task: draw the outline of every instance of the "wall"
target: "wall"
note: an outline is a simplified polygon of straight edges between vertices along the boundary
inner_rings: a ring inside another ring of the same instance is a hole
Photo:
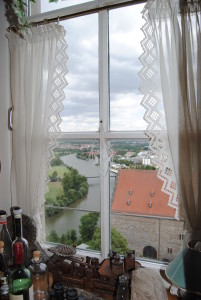
[[[5,9],[4,5],[5,5],[4,1],[0,1],[0,159],[1,163],[0,184],[0,209],[5,209],[9,214],[10,205],[11,207],[10,192],[10,133],[8,130],[8,118],[9,98],[10,100],[9,91],[9,59],[8,42],[6,36],[5,38],[6,29],[8,25],[5,15]]]
[[[161,260],[166,259],[171,260],[178,254],[181,249],[182,243],[180,236],[183,232],[183,222],[180,222],[173,219],[166,219],[150,217],[127,215],[111,213],[111,226],[117,228],[127,240],[129,248],[135,250],[136,254],[136,257],[142,257],[144,247],[151,246],[155,248],[157,252],[157,258]],[[172,253],[168,253],[168,248],[172,248]]]

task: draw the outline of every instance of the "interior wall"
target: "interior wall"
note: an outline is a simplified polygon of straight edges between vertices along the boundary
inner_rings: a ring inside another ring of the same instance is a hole
[[[10,107],[9,70],[9,57],[8,42],[6,36],[5,36],[8,25],[5,15],[5,2],[0,0],[0,161],[1,165],[0,178],[0,209],[6,210],[9,215],[11,203],[10,190],[10,163],[11,159],[10,150],[11,149],[10,144],[10,137],[11,133],[8,130],[8,108]]]

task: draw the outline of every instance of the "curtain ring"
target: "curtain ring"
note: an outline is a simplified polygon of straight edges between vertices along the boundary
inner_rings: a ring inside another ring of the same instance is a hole
[[[57,25],[58,24],[59,26],[60,19],[58,15]]]

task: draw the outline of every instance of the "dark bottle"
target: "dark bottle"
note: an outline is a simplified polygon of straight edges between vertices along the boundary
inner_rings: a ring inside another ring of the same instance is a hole
[[[126,251],[126,256],[125,254],[124,260],[125,272],[127,272],[127,274],[130,270],[131,271],[135,269],[135,251],[133,250],[128,250],[130,251]]]
[[[66,297],[66,292],[62,283],[60,282],[56,282],[55,284],[54,282],[52,289],[53,287],[53,289],[50,294],[50,299],[53,300],[64,300]]]
[[[116,300],[128,300],[130,299],[129,290],[128,281],[126,276],[125,275],[121,275],[120,277],[119,275],[119,282],[117,292]]]
[[[66,299],[69,300],[78,300],[78,294],[76,289],[74,288],[68,288],[66,294]]]
[[[33,300],[33,289],[32,282],[31,273],[24,265],[24,258],[23,245],[21,241],[17,241],[19,242],[15,242],[13,246],[14,258],[15,267],[13,271],[9,274],[9,296],[11,300]]]
[[[0,241],[0,299],[2,300],[9,299],[8,284],[8,269],[5,258],[4,251],[4,242],[2,241]]]
[[[22,209],[19,207],[14,207],[13,210],[14,223],[15,231],[15,238],[12,245],[14,249],[14,247],[15,243],[20,241],[21,242],[23,243],[24,261],[24,264],[27,268],[30,264],[29,251],[29,245],[27,240],[23,237],[22,230]]]
[[[33,259],[31,260],[31,264],[29,267],[30,272],[31,270],[33,285],[34,300],[48,300],[49,298],[49,276],[47,267],[45,263],[43,262],[42,261],[40,257],[40,251],[34,251],[33,254]]]
[[[113,260],[112,261],[112,265],[111,269],[113,274],[117,276],[122,275],[124,271],[124,268],[122,258],[121,260],[120,255],[116,254]]]
[[[7,218],[6,211],[2,210],[0,210],[0,240],[4,242],[4,244],[5,260],[7,261],[7,265],[10,269],[12,267],[13,263],[12,246],[12,242],[7,226]]]

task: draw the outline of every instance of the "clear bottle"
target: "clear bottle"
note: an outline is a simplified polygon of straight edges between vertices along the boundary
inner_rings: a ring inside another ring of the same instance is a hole
[[[5,259],[4,250],[4,242],[2,241],[0,241],[0,299],[2,300],[9,299],[8,286],[8,275],[9,273],[7,264]]]
[[[6,211],[2,210],[0,210],[0,240],[4,242],[5,260],[7,261],[7,265],[10,269],[12,267],[13,263],[12,246],[12,240],[9,233],[7,226],[7,218]]]
[[[14,257],[15,268],[9,275],[9,299],[12,300],[33,300],[33,287],[32,283],[31,272],[24,265],[24,260],[23,243],[21,241],[15,242],[13,247]]]
[[[21,241],[23,244],[24,260],[24,264],[27,268],[30,264],[29,249],[29,245],[27,240],[23,237],[22,228],[22,209],[19,207],[14,207],[13,210],[14,223],[15,233],[15,238],[12,245],[14,248],[14,245],[15,243]]]
[[[49,275],[47,267],[45,263],[43,263],[40,257],[40,251],[34,251],[33,254],[33,258],[31,261],[31,265],[29,266],[29,270],[30,270],[32,274],[33,288],[34,300],[47,300],[49,297]]]

